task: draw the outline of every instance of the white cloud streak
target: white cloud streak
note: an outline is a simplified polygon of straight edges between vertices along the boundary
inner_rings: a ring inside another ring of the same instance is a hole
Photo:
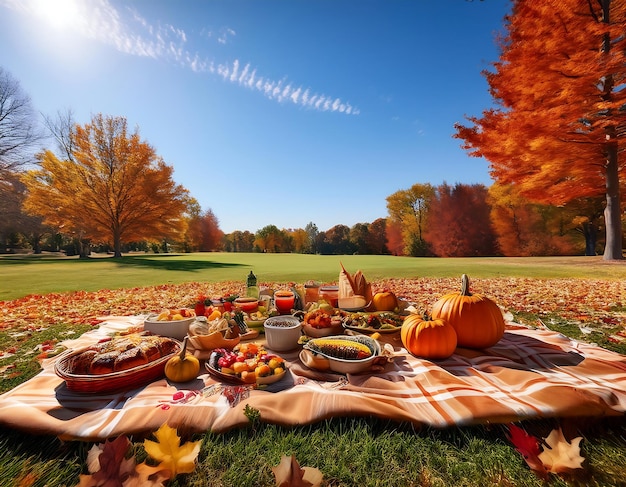
[[[181,65],[197,73],[209,73],[220,77],[225,81],[259,93],[269,99],[281,103],[290,103],[310,110],[334,112],[351,115],[359,115],[359,109],[338,98],[316,93],[310,87],[296,86],[284,79],[278,80],[260,76],[255,68],[248,63],[244,64],[238,59],[225,63],[216,63],[187,48],[188,36],[184,30],[169,24],[153,25],[134,8],[127,8],[128,22],[125,22],[120,13],[106,0],[91,0],[87,1],[65,0],[66,3],[71,4],[72,18],[67,27],[72,29],[85,38],[106,44],[123,53],[130,55],[168,61]],[[48,2],[53,0],[0,0],[0,7],[6,7],[37,18],[41,21],[46,21],[45,14],[46,9],[42,8],[42,2]],[[224,44],[237,33],[232,29],[225,28],[216,33],[216,39],[219,44]]]

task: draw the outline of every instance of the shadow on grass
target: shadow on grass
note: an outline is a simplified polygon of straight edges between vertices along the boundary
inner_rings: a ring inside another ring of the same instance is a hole
[[[0,258],[1,265],[15,265],[36,264],[53,263],[61,261],[83,265],[94,264],[100,262],[107,262],[112,263],[120,267],[131,267],[190,272],[207,269],[228,268],[242,267],[244,265],[237,263],[227,263],[208,260],[188,259],[184,258],[176,259],[181,254],[169,254],[125,255],[121,258],[115,258],[111,256],[103,256],[91,257],[80,259],[76,256],[69,257],[56,255],[36,254],[12,254],[10,255],[1,255]]]
[[[209,269],[242,267],[242,264],[234,263],[215,262],[210,260],[172,259],[178,255],[159,254],[154,255],[140,256],[124,256],[121,258],[113,259],[113,262],[120,267],[142,267],[154,269],[192,272],[198,270]]]

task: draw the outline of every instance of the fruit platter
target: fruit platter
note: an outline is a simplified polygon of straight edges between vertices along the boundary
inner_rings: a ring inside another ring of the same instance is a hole
[[[233,349],[220,348],[213,350],[206,364],[207,371],[218,380],[243,384],[267,385],[281,380],[287,372],[287,365],[284,359],[278,355],[269,352],[260,345],[251,342],[249,343],[241,343]]]

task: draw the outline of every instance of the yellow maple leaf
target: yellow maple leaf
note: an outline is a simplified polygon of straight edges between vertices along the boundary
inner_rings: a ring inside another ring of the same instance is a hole
[[[551,431],[548,437],[545,438],[545,445],[543,450],[538,456],[548,472],[557,473],[562,473],[581,468],[585,459],[580,454],[580,444],[582,437],[574,438],[571,443],[567,441],[560,427]]]
[[[301,467],[295,457],[283,455],[279,464],[272,468],[276,481],[277,487],[320,487],[324,476],[317,468],[309,467]]]
[[[190,473],[194,471],[197,457],[200,450],[201,440],[190,442],[180,445],[180,438],[175,429],[164,423],[154,434],[158,441],[144,440],[144,446],[146,451],[150,457],[159,462],[160,469],[169,470],[172,478],[181,473]]]

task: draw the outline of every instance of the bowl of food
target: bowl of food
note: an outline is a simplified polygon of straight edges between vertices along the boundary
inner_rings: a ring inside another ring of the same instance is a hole
[[[305,365],[311,368],[321,370],[328,370],[343,374],[364,372],[369,370],[381,353],[380,342],[366,335],[350,336],[343,336],[339,335],[312,339],[305,343],[303,349],[300,354],[300,358]]]
[[[238,334],[236,337],[228,338],[226,336],[226,330],[215,331],[208,334],[196,334],[190,330],[189,333],[189,343],[194,349],[202,351],[209,351],[218,348],[232,349],[241,342],[241,338]]]
[[[183,340],[188,333],[190,325],[196,320],[196,315],[194,309],[182,308],[176,309],[166,309],[157,314],[152,314],[147,317],[144,322],[144,330],[149,331],[153,334],[173,338],[179,340]]]
[[[239,297],[234,300],[233,304],[234,304],[235,308],[238,308],[245,313],[252,313],[257,311],[259,304],[259,300],[255,298],[251,297]]]
[[[318,308],[304,314],[302,325],[302,328],[304,332],[308,337],[317,338],[343,334],[344,330],[342,323],[342,317],[340,314],[336,314],[334,309],[328,310]]]
[[[292,350],[298,347],[298,341],[302,334],[302,325],[299,319],[292,315],[280,315],[270,317],[266,320],[263,325],[266,337],[267,347],[274,351],[287,351]]]

